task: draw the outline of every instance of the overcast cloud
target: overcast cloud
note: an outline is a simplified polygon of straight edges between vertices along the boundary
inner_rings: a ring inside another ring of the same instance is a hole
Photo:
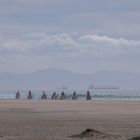
[[[140,1],[136,0],[105,0],[107,1],[99,0],[29,0],[1,0],[0,3],[0,65],[1,67],[0,72],[28,72],[54,67],[63,68],[77,72],[95,72],[101,70],[118,70],[136,72],[140,71],[140,30],[139,26],[140,24]]]

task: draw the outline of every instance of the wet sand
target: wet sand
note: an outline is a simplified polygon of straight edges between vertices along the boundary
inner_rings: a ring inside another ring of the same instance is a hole
[[[74,135],[78,135],[84,131],[88,128],[93,129],[98,131],[99,133],[93,135],[88,137],[85,137],[82,139],[87,140],[127,140],[132,137],[140,135],[140,102],[136,101],[63,101],[57,101],[59,100],[54,101],[48,100],[44,101],[20,100],[0,100],[0,140],[80,140],[80,137],[70,137]]]

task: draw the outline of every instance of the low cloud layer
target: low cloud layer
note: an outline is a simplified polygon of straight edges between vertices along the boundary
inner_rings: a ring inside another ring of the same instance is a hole
[[[109,52],[116,53],[123,52],[123,51],[131,53],[129,50],[134,51],[138,51],[139,49],[140,44],[140,40],[131,40],[120,38],[115,38],[93,34],[89,34],[76,37],[74,35],[64,34],[65,33],[50,35],[46,35],[48,34],[41,32],[43,33],[34,33],[26,34],[23,38],[9,39],[6,38],[2,36],[0,38],[0,54],[4,56],[5,54],[14,55],[20,54],[25,55],[29,54],[34,55],[38,54],[39,55],[45,55],[51,53],[59,54],[59,53],[63,54],[66,53],[71,54],[75,53],[92,52],[96,51],[99,53],[105,50],[104,49],[108,50],[104,52],[105,56],[107,52],[109,56]]]
[[[77,71],[83,67],[82,64],[88,67],[80,72],[88,71],[86,70],[91,68],[90,72],[103,69],[112,69],[112,66],[119,70],[125,70],[124,64],[127,65],[127,68],[130,67],[129,70],[130,71],[134,70],[129,66],[132,61],[135,61],[135,65],[139,63],[140,55],[140,40],[131,40],[120,38],[115,38],[93,34],[86,34],[81,36],[77,36],[63,33],[59,34],[48,35],[44,32],[34,32],[36,33],[25,34],[23,37],[10,39],[6,38],[1,35],[0,40],[0,55],[1,53],[0,62],[13,63],[13,61],[16,68],[16,63],[22,65],[24,67],[23,70],[26,69],[26,65],[30,70],[32,70],[31,66],[33,65],[33,69],[37,69],[36,63],[40,65],[40,69],[43,68],[45,64],[47,64],[45,68],[52,67],[65,67],[72,70]],[[75,67],[74,69],[71,67]],[[106,66],[103,65],[106,64]]]
[[[132,46],[139,46],[140,44],[140,40],[135,41],[137,40],[129,40],[121,38],[116,39],[118,38],[113,38],[106,36],[101,36],[93,34],[89,34],[91,35],[85,35],[80,37],[80,40],[84,41],[88,43],[92,43],[91,44],[96,42],[103,43],[110,45],[111,44],[117,46],[129,46],[127,47]]]

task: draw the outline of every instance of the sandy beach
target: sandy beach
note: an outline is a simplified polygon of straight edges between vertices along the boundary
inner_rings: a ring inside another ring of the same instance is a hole
[[[66,101],[62,101],[54,100],[56,101],[48,100],[44,101],[38,100],[34,101],[30,100],[0,100],[0,140],[78,140],[82,139],[87,140],[127,140],[133,137],[140,135],[140,102],[136,101]],[[89,129],[97,130],[98,132],[94,134],[88,136],[78,137],[84,130]]]

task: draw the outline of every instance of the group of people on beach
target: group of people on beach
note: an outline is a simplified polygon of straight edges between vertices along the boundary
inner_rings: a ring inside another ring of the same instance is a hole
[[[64,92],[63,90],[60,97],[59,98],[58,93],[57,95],[55,91],[51,97],[52,100],[60,99],[61,100],[67,99],[66,94]],[[72,100],[77,100],[78,98],[78,96],[75,91],[74,91],[72,95]],[[91,100],[92,98],[90,94],[89,89],[86,94],[86,100]],[[47,96],[44,90],[41,97],[42,100],[46,100],[47,98]],[[33,99],[33,96],[30,89],[27,97],[27,99]],[[18,99],[20,99],[20,93],[21,92],[17,91],[16,96],[15,98]]]

